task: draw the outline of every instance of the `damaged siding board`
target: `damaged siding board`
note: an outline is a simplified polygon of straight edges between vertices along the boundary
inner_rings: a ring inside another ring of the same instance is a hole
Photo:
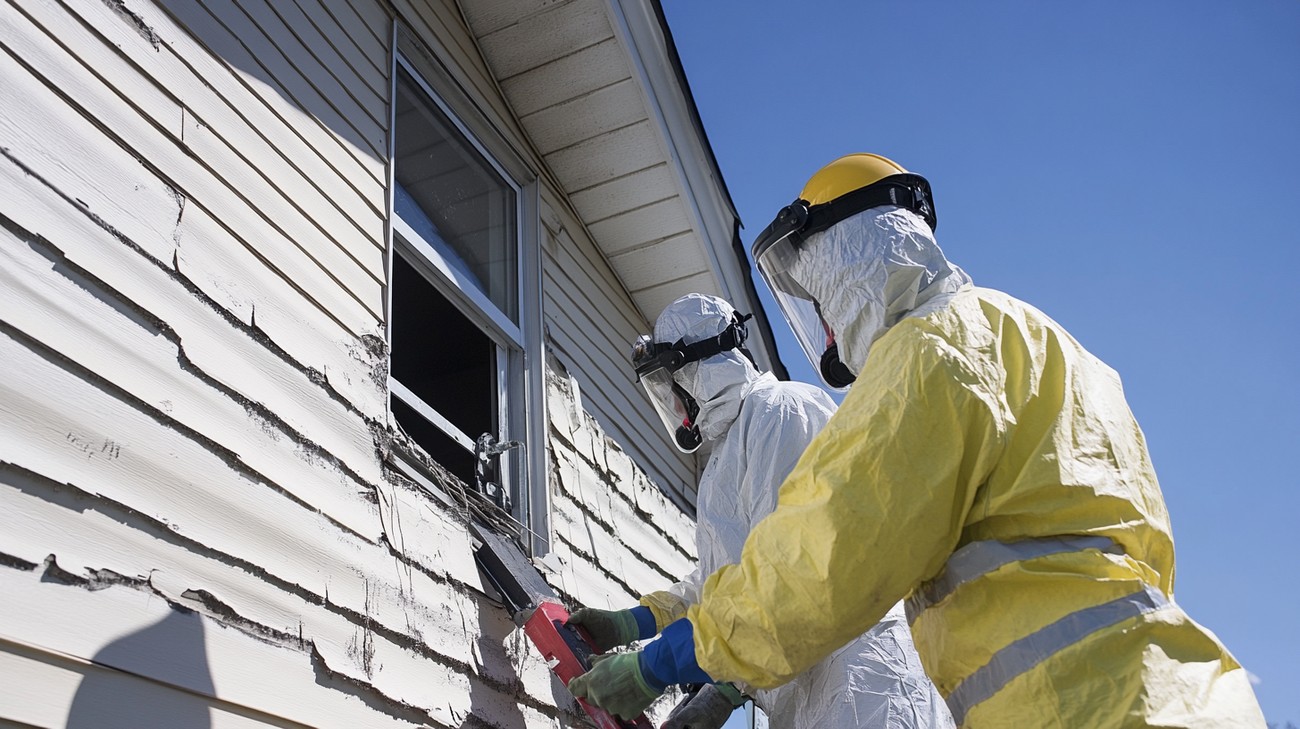
[[[386,695],[413,706],[430,706],[429,699],[462,692],[441,685],[471,686],[481,676],[480,691],[498,691],[514,682],[526,661],[541,661],[526,651],[508,647],[514,628],[504,612],[475,586],[440,579],[432,580],[415,568],[394,563],[398,592],[380,576],[366,587],[371,612],[359,613],[335,602],[328,591],[321,600],[304,600],[301,591],[288,589],[236,560],[162,526],[148,531],[123,525],[124,509],[103,498],[67,486],[53,490],[47,481],[0,467],[0,493],[17,514],[14,529],[0,535],[0,553],[36,564],[56,555],[58,573],[104,586],[104,576],[122,576],[173,604],[210,614],[263,641],[314,654],[332,671],[369,684]],[[448,556],[469,564],[470,549],[463,533],[443,546]],[[527,702],[541,707],[549,696],[549,683],[531,682]],[[386,619],[379,607],[383,602],[403,606],[400,618]],[[74,530],[63,527],[71,508],[81,514]],[[429,695],[422,697],[414,687],[422,684]]]
[[[178,352],[168,364],[174,368],[184,366],[211,386],[245,399],[251,410],[280,423],[280,430],[297,434],[302,442],[318,446],[364,481],[377,482],[379,470],[369,425],[352,414],[337,390],[323,388],[319,377],[278,355],[257,339],[255,331],[237,325],[192,294],[179,278],[132,251],[74,208],[37,185],[8,160],[0,159],[0,181],[15,192],[13,207],[2,211],[17,226],[42,240],[8,230],[0,232],[10,257],[20,255],[24,247],[33,247],[52,259],[47,266],[65,265],[72,274],[103,292],[110,306],[133,313],[136,318],[171,337]],[[160,410],[172,407],[167,400],[158,397],[154,402]],[[373,408],[383,407],[376,393],[367,398]],[[358,394],[354,401],[368,402]]]
[[[6,628],[32,638],[18,647],[0,637],[0,656],[25,668],[22,672],[5,673],[9,685],[33,671],[51,680],[32,682],[32,688],[51,699],[43,715],[56,719],[42,726],[85,725],[114,724],[96,720],[121,712],[128,725],[147,726],[161,715],[150,710],[131,715],[132,709],[156,700],[192,718],[195,700],[212,712],[212,726],[345,726],[404,727],[421,726],[414,715],[402,720],[374,710],[346,684],[304,660],[304,653],[227,628],[194,612],[179,612],[152,593],[115,585],[94,591],[41,579],[41,574],[0,568],[0,584],[9,598],[1,608]],[[29,695],[2,704],[20,710],[38,708]],[[115,692],[131,701],[112,700]]]
[[[243,201],[262,221],[261,227],[276,227],[289,236],[329,274],[336,275],[365,306],[378,297],[373,288],[383,282],[382,220],[372,214],[363,226],[343,214],[241,121],[231,124],[233,129],[222,129],[220,118],[205,118],[187,104],[177,109],[178,100],[142,77],[114,45],[90,36],[81,42],[64,43],[57,30],[64,26],[84,28],[77,22],[55,17],[50,28],[22,27],[23,47],[14,54],[36,68],[48,83],[68,94],[82,113],[106,127],[131,150],[162,170],[174,186],[198,205],[225,208],[230,194]],[[145,131],[155,122],[172,123],[181,109],[179,134],[164,126],[162,139]],[[157,104],[140,104],[140,97],[159,100]]]
[[[177,108],[144,110],[119,95],[77,59],[73,59],[44,32],[6,20],[5,51],[0,57],[6,97],[25,99],[6,115],[17,141],[16,153],[47,147],[61,136],[94,147],[118,146],[142,161],[190,205],[202,206],[245,240],[259,241],[258,252],[289,265],[290,275],[306,284],[315,283],[311,290],[328,292],[342,285],[371,322],[382,313],[382,253],[372,246],[377,271],[366,271],[331,242],[317,239],[308,229],[296,230],[292,239],[273,221],[269,213],[255,207],[245,187],[255,182],[232,173],[231,179],[223,179],[192,155],[180,136],[162,132]],[[116,190],[111,179],[85,179],[87,184]],[[257,198],[259,205],[274,201],[272,196]],[[181,125],[185,129],[196,129],[193,119]],[[149,112],[160,114],[158,126]],[[278,233],[279,245],[271,245]],[[62,150],[52,152],[55,160]],[[340,303],[340,310],[352,308]]]
[[[96,388],[92,374],[72,372],[6,335],[0,338],[0,356],[20,373],[0,386],[0,397],[7,405],[0,415],[0,429],[15,434],[13,466],[94,495],[115,509],[154,523],[164,536],[173,533],[184,539],[193,552],[201,545],[216,559],[258,577],[261,591],[300,603],[298,610],[313,647],[333,673],[343,675],[401,703],[426,709],[436,721],[453,725],[469,711],[476,681],[471,650],[472,616],[488,607],[394,558],[375,523],[366,535],[357,535],[281,493],[257,474],[224,460],[203,443],[174,433],[160,413],[135,411],[129,403]],[[178,571],[204,588],[220,589],[219,580],[208,580],[191,564]],[[128,575],[150,574],[165,582],[166,573],[115,565]],[[150,563],[165,563],[163,549],[144,550]],[[38,547],[51,541],[28,538],[20,543]],[[242,607],[255,614],[261,609],[255,600]],[[69,571],[83,569],[69,558]],[[18,557],[29,562],[37,555],[29,553]]]
[[[156,45],[124,22],[105,5],[86,3],[64,12],[36,3],[25,8],[47,32],[88,59],[110,79],[127,77],[131,68],[148,80],[144,86],[176,94],[187,115],[208,132],[184,138],[194,154],[213,162],[237,155],[248,171],[280,184],[285,191],[292,190],[292,202],[308,211],[328,229],[356,231],[378,248],[383,248],[383,188],[378,183],[367,183],[365,195],[325,162],[317,152],[260,103],[236,103],[249,100],[247,90],[237,91],[232,78],[221,93],[212,86],[213,78],[200,76],[166,42]],[[387,102],[377,97],[371,105],[382,108]]]
[[[669,576],[681,574],[684,564],[675,561],[674,553],[693,561],[694,522],[673,505],[663,490],[632,462],[631,458],[615,445],[588,414],[575,428],[564,422],[564,418],[553,410],[551,445],[554,454],[552,465],[553,492],[556,498],[565,497],[591,514],[611,532],[628,526],[632,534],[649,533],[659,544],[655,547],[638,547],[637,552],[651,555],[650,563],[658,564]],[[562,380],[552,375],[550,387],[552,402],[572,402],[562,390]]]
[[[632,341],[641,334],[650,332],[652,327],[628,306],[622,287],[578,227],[577,238],[587,243],[585,247],[567,233],[569,225],[559,225],[558,218],[543,260],[544,315],[558,356],[583,388],[583,406],[591,409],[623,446],[638,455],[639,464],[650,471],[662,485],[685,494],[693,493],[696,474],[694,458],[680,453],[671,445],[666,432],[636,383],[627,358]]]
[[[610,495],[600,492],[611,487],[594,478],[583,487],[571,482],[564,484],[574,492],[561,491],[554,500],[557,531],[573,552],[580,554],[589,567],[599,571],[606,579],[621,586],[620,593],[628,593],[609,603],[616,607],[625,607],[646,592],[664,588],[692,569],[688,553],[674,547],[664,535],[637,515],[627,503],[609,503]],[[573,464],[563,462],[565,457],[557,456],[561,483],[571,477],[582,478]]]
[[[609,440],[590,416],[580,416],[577,423],[567,422],[573,402],[561,376],[551,375],[548,381],[552,435],[550,442],[552,465],[550,478],[555,530],[554,554],[565,570],[551,579],[561,593],[585,604],[612,609],[625,607],[642,594],[667,587],[688,573],[694,560],[693,523],[669,501],[663,491],[633,465],[631,459]]]
[[[357,532],[364,533],[373,523],[373,516],[363,519],[357,494],[378,479],[368,432],[361,431],[357,442],[338,446],[358,453],[356,466],[370,472],[362,474],[352,470],[322,447],[313,453],[306,438],[276,419],[282,408],[277,398],[268,402],[259,412],[233,398],[191,366],[185,366],[186,354],[174,331],[149,321],[129,310],[129,304],[57,260],[47,259],[41,246],[26,246],[7,231],[0,230],[0,304],[7,324],[79,366],[121,386],[134,397],[160,411],[179,424],[239,456],[240,462]],[[371,450],[369,460],[361,454]]]
[[[403,621],[385,621],[380,614],[353,614],[327,597],[322,602],[307,601],[194,541],[160,527],[151,534],[122,524],[123,511],[104,499],[70,488],[50,489],[48,482],[0,467],[0,494],[16,511],[15,529],[0,535],[0,554],[32,563],[45,562],[37,571],[53,571],[66,583],[89,582],[77,590],[98,592],[114,584],[133,586],[176,606],[204,613],[264,643],[314,656],[322,670],[371,686],[382,695],[449,723],[465,710],[455,708],[464,696],[482,702],[485,695],[505,692],[518,681],[525,690],[520,702],[541,713],[552,698],[548,671],[498,606],[464,584],[423,581],[419,575],[405,584],[403,594],[394,595],[378,582],[367,591],[371,604],[406,603]],[[285,716],[294,716],[287,706],[268,705],[266,697],[243,697],[224,690],[221,697]],[[59,638],[42,640],[43,645],[87,656],[95,651]],[[117,667],[145,674],[158,668],[141,658],[141,664]],[[75,530],[63,527],[72,507],[80,511]],[[20,621],[0,607],[0,617],[8,626]],[[399,629],[416,635],[416,640],[402,636]],[[441,715],[443,701],[453,713]],[[282,700],[297,701],[292,694]]]
[[[452,106],[471,130],[506,148],[513,172],[538,182],[541,248],[542,312],[553,336],[551,352],[583,389],[581,398],[559,374],[544,375],[544,445],[555,548],[543,575],[570,601],[617,608],[684,575],[693,562],[692,523],[669,495],[694,483],[696,462],[674,450],[626,366],[627,345],[650,326],[545,169],[538,147],[564,164],[581,165],[576,148],[632,142],[631,168],[589,170],[582,203],[616,225],[618,212],[661,202],[673,170],[641,159],[644,109],[602,0],[511,6],[498,0],[0,0],[0,305],[0,675],[0,720],[45,725],[116,716],[125,724],[158,723],[129,713],[140,706],[214,726],[547,727],[585,725],[586,719],[506,613],[474,563],[467,513],[452,483],[438,500],[386,464],[398,435],[389,421],[385,327],[389,88],[394,17],[425,40],[433,65],[466,95]],[[484,32],[494,44],[519,41],[511,77],[493,76],[461,14],[500,14]],[[547,120],[539,139],[525,138],[516,113]]]
[[[692,493],[695,475],[693,458],[677,451],[670,443],[668,434],[631,375],[623,376],[622,372],[628,366],[601,350],[609,342],[595,341],[580,333],[595,328],[597,324],[582,317],[575,321],[565,314],[578,309],[556,306],[548,316],[552,346],[557,357],[579,384],[583,409],[589,411],[604,428],[638,458],[639,463],[664,486],[684,495]],[[669,448],[674,455],[664,458]],[[560,299],[555,303],[567,303]]]

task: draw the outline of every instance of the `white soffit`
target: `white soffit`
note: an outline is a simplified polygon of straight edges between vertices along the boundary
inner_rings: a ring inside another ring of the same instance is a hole
[[[751,311],[759,306],[745,285],[749,275],[731,247],[737,217],[696,121],[694,107],[680,83],[655,6],[650,0],[459,0],[463,14],[487,62],[524,129],[648,322],[676,297],[694,291],[718,294]]]

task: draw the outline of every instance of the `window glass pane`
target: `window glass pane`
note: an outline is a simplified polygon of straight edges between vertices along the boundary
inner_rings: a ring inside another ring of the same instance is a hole
[[[396,213],[426,239],[449,263],[476,282],[479,289],[512,321],[518,323],[518,293],[516,213],[516,193],[449,120],[404,69],[398,70],[395,140]]]

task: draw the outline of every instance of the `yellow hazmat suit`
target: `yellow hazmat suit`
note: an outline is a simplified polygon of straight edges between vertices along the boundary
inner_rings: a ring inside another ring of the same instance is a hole
[[[1264,721],[1245,672],[1212,633],[1191,620],[1173,600],[1174,554],[1169,520],[1142,434],[1126,403],[1118,376],[1043,313],[1002,293],[972,287],[962,270],[947,263],[920,217],[896,207],[868,209],[807,240],[795,277],[817,301],[830,331],[847,333],[838,342],[858,380],[827,427],[814,439],[780,490],[778,508],[751,531],[738,564],[720,568],[704,584],[701,602],[690,609],[697,663],[710,677],[767,688],[789,680],[875,623],[904,596],[922,663],[963,727],[1264,727]]]

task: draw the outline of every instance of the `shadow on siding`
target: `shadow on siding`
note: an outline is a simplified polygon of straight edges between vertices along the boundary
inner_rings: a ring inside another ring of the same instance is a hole
[[[172,683],[204,696],[213,696],[215,692],[207,660],[202,622],[196,614],[174,610],[159,622],[107,644],[91,660],[97,664],[114,667],[146,665]],[[180,691],[151,692],[148,699],[123,694],[121,682],[92,672],[81,683],[72,702],[66,726],[70,729],[105,729],[151,727],[175,727],[189,729],[206,729],[211,726],[209,708],[191,694]]]

